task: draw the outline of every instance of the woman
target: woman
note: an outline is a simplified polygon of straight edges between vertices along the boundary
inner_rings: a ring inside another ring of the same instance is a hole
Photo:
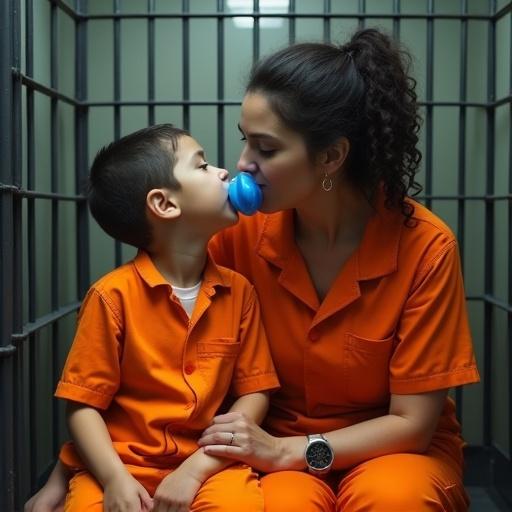
[[[323,44],[298,44],[280,51],[258,63],[251,75],[241,110],[240,129],[244,145],[238,167],[252,173],[263,192],[262,213],[242,219],[238,225],[220,234],[210,248],[217,261],[246,275],[258,290],[265,325],[282,388],[272,396],[268,417],[262,429],[236,414],[220,415],[200,440],[206,452],[243,461],[261,471],[266,511],[467,510],[469,502],[462,484],[462,440],[448,388],[479,381],[467,321],[458,252],[453,234],[438,218],[406,195],[420,189],[414,178],[421,156],[416,147],[419,125],[414,80],[408,76],[408,58],[391,40],[376,30],[362,30],[342,47]],[[62,496],[62,472],[57,470],[52,477],[57,483],[37,496]]]

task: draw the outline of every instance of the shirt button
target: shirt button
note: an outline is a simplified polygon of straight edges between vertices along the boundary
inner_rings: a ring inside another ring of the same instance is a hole
[[[189,363],[187,364],[186,364],[184,369],[186,374],[190,375],[191,374],[195,371],[195,366],[193,364]]]
[[[318,331],[319,330],[313,329],[309,332],[308,339],[311,341],[316,341],[319,339],[320,335]]]

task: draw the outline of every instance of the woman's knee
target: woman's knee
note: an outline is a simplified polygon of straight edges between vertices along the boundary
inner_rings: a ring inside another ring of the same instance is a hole
[[[373,510],[399,512],[408,512],[412,510],[419,512],[427,511],[463,512],[468,510],[469,501],[457,473],[445,467],[439,462],[420,455],[408,454],[398,454],[392,456],[379,458],[362,464],[347,474],[340,484],[337,502],[338,509],[347,512],[359,512]]]
[[[272,473],[262,477],[261,482],[265,504],[265,512],[295,512],[299,511],[316,512],[334,512],[336,500],[334,493],[326,483],[319,479],[306,473],[297,471],[279,471],[281,472]]]

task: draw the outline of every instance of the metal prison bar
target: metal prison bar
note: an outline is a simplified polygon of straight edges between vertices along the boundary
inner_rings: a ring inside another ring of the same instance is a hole
[[[112,14],[87,14],[87,0],[76,0],[74,9],[62,0],[48,0],[51,10],[50,43],[50,86],[34,80],[34,39],[33,0],[25,1],[25,73],[21,69],[21,16],[20,0],[0,1],[0,153],[2,160],[0,175],[1,214],[0,282],[1,286],[0,393],[0,510],[17,510],[27,497],[20,480],[29,478],[29,491],[35,490],[41,475],[33,458],[37,450],[35,433],[38,427],[36,408],[35,349],[41,329],[50,327],[52,340],[52,377],[55,384],[60,369],[58,359],[59,321],[77,310],[90,282],[89,235],[87,207],[79,186],[88,170],[88,116],[90,107],[114,107],[114,137],[121,135],[121,106],[147,106],[148,124],[155,123],[155,107],[173,105],[183,107],[183,127],[189,129],[191,106],[217,106],[217,144],[219,164],[224,167],[224,107],[241,104],[225,98],[224,69],[224,22],[227,18],[248,17],[253,19],[253,62],[259,58],[260,19],[276,17],[289,19],[289,43],[296,41],[296,19],[318,18],[323,20],[323,40],[331,39],[331,20],[338,18],[356,19],[361,28],[371,19],[392,19],[394,36],[399,37],[401,19],[422,19],[427,21],[427,76],[425,110],[425,193],[421,198],[430,207],[433,201],[457,201],[458,238],[462,255],[465,247],[465,213],[468,200],[485,204],[485,293],[466,297],[484,304],[484,355],[480,365],[483,381],[483,450],[480,455],[487,468],[496,454],[491,448],[493,426],[491,413],[493,312],[497,309],[507,312],[508,344],[508,366],[512,369],[512,235],[508,240],[508,298],[505,302],[494,295],[494,223],[496,202],[506,201],[508,205],[508,227],[512,226],[512,128],[509,135],[509,171],[508,192],[495,194],[495,113],[498,106],[509,105],[512,126],[512,62],[508,97],[495,98],[496,40],[496,23],[512,12],[512,1],[497,11],[495,0],[489,0],[489,14],[468,14],[468,0],[460,0],[460,14],[435,13],[434,0],[428,0],[426,14],[401,14],[401,0],[393,0],[393,14],[371,14],[366,12],[366,0],[358,0],[358,12],[346,14],[331,13],[331,0],[323,0],[323,13],[297,14],[295,0],[289,0],[288,13],[261,13],[258,0],[253,0],[253,13],[224,12],[224,0],[217,0],[216,13],[190,13],[189,0],[182,0],[180,13],[155,13],[155,0],[147,0],[146,13],[121,13],[120,0],[112,0]],[[459,107],[458,178],[457,194],[440,196],[432,194],[433,130],[433,107]],[[183,90],[181,101],[158,100],[155,94],[155,19],[174,18],[182,20]],[[190,19],[217,19],[217,50],[218,60],[217,99],[212,101],[190,100]],[[148,24],[148,94],[146,100],[123,101],[121,97],[121,19],[146,19]],[[437,102],[433,99],[433,67],[435,19],[460,20],[461,31],[459,101]],[[114,101],[89,101],[87,91],[87,25],[90,20],[113,19],[114,55]],[[485,195],[466,195],[466,116],[468,107],[484,108],[487,117],[486,162],[487,173]],[[36,313],[37,276],[35,247],[36,201],[51,201],[51,313],[38,317]],[[468,47],[468,23],[471,19],[487,21],[489,29],[487,102],[467,102]],[[59,293],[59,221],[62,215],[61,202],[76,204],[76,301],[63,305]],[[36,185],[34,114],[34,98],[35,92],[51,99],[50,132],[51,192],[37,192]],[[75,126],[75,194],[60,194],[58,187],[59,166],[58,157],[58,112],[60,103],[74,108]],[[75,89],[73,98],[59,91],[57,49],[58,45],[57,20],[62,14],[74,21],[75,39]],[[26,93],[26,150],[27,186],[22,188],[22,90]],[[508,382],[509,445],[512,446],[512,375],[509,371]],[[59,409],[55,406],[52,411],[54,454],[58,449]],[[27,268],[22,267],[23,216],[26,215],[28,254]],[[24,275],[28,284],[28,322],[22,323]],[[462,413],[462,390],[456,389],[456,399],[459,417]],[[121,245],[117,243],[115,249],[115,264],[122,263]],[[498,466],[510,474],[510,462],[502,457]],[[21,404],[27,391],[29,399],[28,419]],[[28,351],[28,388],[22,363]],[[499,484],[499,474],[492,483],[481,474],[482,482]]]

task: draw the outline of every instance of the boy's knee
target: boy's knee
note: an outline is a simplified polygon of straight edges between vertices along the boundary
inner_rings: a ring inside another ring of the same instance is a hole
[[[244,465],[236,465],[214,475],[204,483],[203,487],[199,491],[192,505],[191,511],[212,512],[238,512],[242,511],[255,512],[264,512],[264,503],[262,490],[257,475],[248,467]]]

